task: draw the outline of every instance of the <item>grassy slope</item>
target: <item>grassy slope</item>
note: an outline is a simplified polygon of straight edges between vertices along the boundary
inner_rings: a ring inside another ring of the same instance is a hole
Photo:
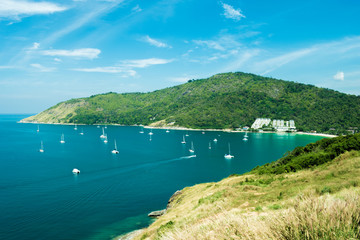
[[[360,219],[360,153],[356,151],[344,153],[331,162],[319,166],[312,169],[302,170],[298,172],[275,175],[266,175],[248,174],[230,177],[216,183],[205,183],[183,189],[182,194],[177,197],[172,208],[134,239],[271,239],[358,239],[360,235],[358,235]]]
[[[275,119],[294,119],[298,128],[305,130],[315,130],[324,132],[332,128],[343,130],[349,127],[357,127],[360,121],[360,97],[349,95],[330,90],[308,85],[262,77],[257,75],[241,73],[225,73],[215,75],[207,79],[198,80],[172,87],[148,93],[135,93],[121,94],[111,93],[98,95],[87,98],[70,100],[55,107],[58,115],[49,117],[54,122],[73,122],[90,124],[103,123],[114,123],[130,125],[137,124],[149,125],[159,123],[164,125],[173,121],[178,126],[196,128],[234,128],[240,125],[250,125],[258,117],[267,117]],[[45,111],[41,115],[53,115],[54,107]],[[42,116],[29,119],[33,122],[48,118]],[[83,101],[87,102],[80,107],[76,105]],[[58,114],[64,109],[64,114]],[[68,110],[72,105],[72,111]]]
[[[323,139],[305,146],[296,148],[286,156],[272,163],[256,168],[249,173],[240,176],[236,175],[231,176],[217,183],[205,183],[183,189],[182,194],[176,196],[166,214],[161,217],[143,232],[139,239],[269,239],[339,239],[360,238],[360,151],[360,134],[356,134],[329,139]],[[285,167],[290,165],[302,167],[298,169]],[[289,173],[278,169],[289,169]]]

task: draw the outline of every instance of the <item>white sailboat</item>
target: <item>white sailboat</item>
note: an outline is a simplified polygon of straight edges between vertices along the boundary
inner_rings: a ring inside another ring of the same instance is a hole
[[[166,131],[166,133],[169,133],[170,132],[168,128]]]
[[[152,129],[150,129],[149,135],[153,135]]]
[[[226,159],[230,159],[235,158],[233,157],[235,156],[231,155],[230,148],[230,143],[228,143],[229,153],[230,154],[225,154],[224,157]]]
[[[183,141],[180,143],[185,144],[186,144],[185,137],[183,134]]]
[[[191,148],[189,150],[190,153],[194,153],[195,152],[193,144],[193,142],[191,142]]]
[[[41,141],[41,146],[39,150],[39,152],[42,152],[40,153],[44,152],[43,141]]]
[[[215,138],[213,141],[216,143],[218,140]]]
[[[102,129],[102,135],[100,135],[100,138],[105,138],[104,126]]]
[[[248,141],[248,136],[246,131],[244,138],[243,137],[243,141]]]
[[[74,129],[75,130],[77,130],[77,124],[75,124]]]
[[[138,132],[142,134],[144,133],[144,130],[142,126],[141,128],[142,129]]]
[[[211,149],[211,142],[209,142],[209,149]]]
[[[64,133],[63,135],[62,133],[60,143],[65,143],[64,137]]]
[[[108,143],[107,134],[105,134],[104,143]]]
[[[189,136],[188,131],[185,136],[188,137]]]
[[[83,128],[82,129],[80,133],[80,135],[84,135]]]
[[[39,124],[37,127],[37,132],[39,132]]]
[[[79,174],[80,172],[80,170],[76,168],[75,167],[72,171],[73,174]]]
[[[114,154],[118,154],[119,152],[117,149],[116,139],[115,141],[114,139],[114,148],[111,152]]]

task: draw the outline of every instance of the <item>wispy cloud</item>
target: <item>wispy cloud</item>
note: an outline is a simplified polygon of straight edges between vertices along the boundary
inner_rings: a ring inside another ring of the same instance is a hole
[[[279,56],[255,63],[255,68],[262,69],[264,72],[260,74],[264,75],[273,71],[278,68],[279,68],[284,65],[294,61],[298,59],[308,55],[314,52],[319,48],[316,47],[312,47],[310,48],[302,49],[298,50]]]
[[[0,66],[0,69],[12,69],[15,67],[11,66]]]
[[[56,70],[56,68],[52,68],[46,67],[40,64],[36,63],[32,64],[29,65],[41,72],[51,72],[55,70]]]
[[[31,46],[30,50],[35,50],[39,48],[40,47],[40,43],[36,42],[34,42],[32,48]]]
[[[132,12],[141,12],[142,10],[138,4],[136,6],[132,8]]]
[[[44,1],[42,2],[38,2],[23,0],[1,0],[0,3],[0,19],[2,18],[15,19],[19,20],[23,17],[34,15],[43,14],[50,14],[67,10],[67,8],[53,3]]]
[[[121,73],[127,76],[134,76],[136,75],[136,71],[129,69],[125,69],[121,67],[97,67],[93,68],[86,68],[72,69],[76,71],[86,72],[103,73],[108,73],[117,74]]]
[[[119,64],[115,66],[100,67],[90,68],[81,68],[73,69],[74,71],[89,72],[107,73],[118,74],[123,74],[124,77],[134,76],[138,73],[132,69],[137,68],[144,68],[149,67],[153,65],[165,64],[169,63],[173,61],[172,59],[167,59],[152,58],[148,59],[130,60],[125,60],[123,61]]]
[[[340,71],[338,71],[333,77],[333,79],[337,80],[344,81],[344,72]]]
[[[227,18],[232,19],[236,21],[238,21],[243,18],[246,18],[246,16],[241,13],[243,12],[239,9],[236,9],[232,6],[228,4],[221,2],[222,6],[224,10],[224,16]]]
[[[67,50],[48,50],[42,51],[42,54],[45,55],[52,56],[56,56],[71,57],[82,58],[93,59],[98,57],[98,55],[102,52],[98,49],[94,48],[81,48],[83,49]]]
[[[172,47],[167,44],[158,40],[152,38],[147,35],[148,36],[143,37],[142,40],[148,43],[153,46],[155,46],[161,48],[170,48]]]
[[[147,59],[129,60],[124,60],[120,65],[124,67],[131,68],[145,68],[154,65],[158,65],[170,63],[174,61],[174,59],[164,59],[154,58],[151,58]]]
[[[193,40],[194,43],[198,45],[207,46],[209,48],[217,50],[224,51],[225,49],[219,42],[211,40]]]

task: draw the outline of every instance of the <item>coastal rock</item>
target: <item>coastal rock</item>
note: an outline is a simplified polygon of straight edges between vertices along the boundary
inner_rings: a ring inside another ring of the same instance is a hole
[[[166,210],[167,209],[168,209],[172,207],[172,204],[176,197],[182,194],[183,193],[179,190],[177,190],[170,198],[168,202]]]
[[[164,209],[162,210],[154,211],[148,214],[149,217],[156,218],[162,216],[164,213],[165,215],[166,209]]]

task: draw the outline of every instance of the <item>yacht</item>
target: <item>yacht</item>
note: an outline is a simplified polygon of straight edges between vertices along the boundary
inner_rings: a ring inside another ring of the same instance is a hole
[[[63,135],[62,133],[60,143],[65,143],[64,137],[64,133]]]
[[[41,141],[41,149],[40,147],[39,152],[42,152],[40,153],[44,152],[43,141]]]
[[[183,141],[180,143],[185,144],[186,144],[185,137],[183,134]]]
[[[116,140],[114,140],[114,148],[111,152],[114,154],[118,154],[119,152],[117,149]]]
[[[230,143],[228,143],[229,153],[224,155],[225,160],[226,159],[230,159],[235,158],[233,157],[235,156],[231,155],[230,150]]]
[[[190,153],[194,153],[195,152],[193,144],[193,142],[191,142],[191,148],[189,150]]]
[[[75,167],[72,171],[73,174],[79,174],[80,172],[80,170],[76,168]]]

